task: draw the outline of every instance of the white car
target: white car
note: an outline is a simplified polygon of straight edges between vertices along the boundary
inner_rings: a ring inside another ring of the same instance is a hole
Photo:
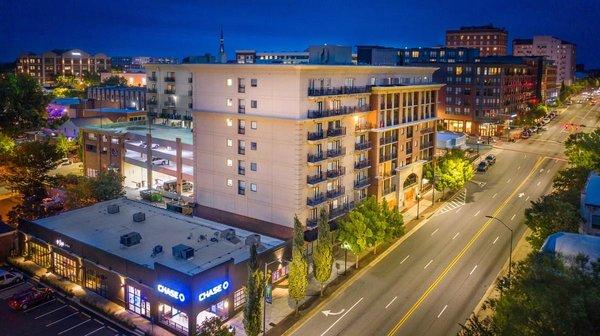
[[[3,270],[0,270],[0,287],[6,286],[17,283],[23,281],[23,275],[19,273],[14,273]]]
[[[168,165],[168,160],[161,158],[153,158],[152,160],[152,164],[155,165]]]

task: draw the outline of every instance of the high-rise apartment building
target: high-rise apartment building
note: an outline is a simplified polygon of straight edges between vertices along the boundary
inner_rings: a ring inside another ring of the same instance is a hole
[[[161,64],[146,64],[147,100],[146,104],[149,117],[155,118],[153,122],[169,126],[192,128],[192,116],[191,112],[194,107],[193,105],[192,88],[193,80],[192,73],[183,65]]]
[[[542,56],[554,62],[557,68],[557,73],[556,80],[559,85],[563,83],[567,85],[572,84],[575,75],[576,57],[576,45],[572,43],[550,36],[535,36],[531,39],[517,39],[513,40],[513,55],[518,56]]]
[[[85,72],[94,73],[109,72],[111,68],[111,61],[109,57],[102,53],[92,55],[78,49],[72,49],[68,50],[60,49],[55,49],[41,54],[27,53],[21,54],[16,61],[16,72],[30,75],[38,80],[41,85],[53,85],[56,76],[63,75],[81,77]]]
[[[310,229],[316,226],[318,214],[323,207],[332,219],[338,218],[367,196],[374,195],[401,209],[414,203],[420,191],[423,165],[433,157],[439,91],[442,85],[432,83],[433,67],[407,67],[249,64],[182,65],[194,78],[194,192],[198,215],[261,228],[291,229],[295,215]],[[307,240],[311,237],[311,230],[307,230]]]
[[[457,48],[457,47],[476,48],[480,50],[481,56],[502,56],[507,55],[508,47],[508,34],[507,29],[495,27],[492,25],[487,25],[483,26],[466,26],[456,30],[450,30],[446,31],[446,47]]]

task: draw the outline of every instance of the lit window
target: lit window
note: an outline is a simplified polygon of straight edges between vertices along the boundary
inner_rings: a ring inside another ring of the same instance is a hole
[[[251,191],[256,192],[257,190],[257,185],[255,183],[251,183],[250,186]]]
[[[227,98],[226,103],[227,106],[229,107],[233,106],[233,100],[231,98]]]
[[[226,82],[227,84],[227,86],[232,86],[233,84],[233,80],[230,78],[228,78]]]
[[[227,139],[227,147],[231,147],[233,146],[233,142],[232,139]]]
[[[227,166],[231,167],[233,163],[232,159],[227,159],[226,163],[227,161]]]
[[[228,119],[230,118],[226,119],[226,123],[228,127],[231,127],[233,123],[232,120],[233,119]]]
[[[228,187],[232,187],[233,186],[233,182],[232,179],[227,179],[227,182],[226,183]]]
[[[251,128],[256,130],[257,128],[257,122],[255,121],[251,121]]]

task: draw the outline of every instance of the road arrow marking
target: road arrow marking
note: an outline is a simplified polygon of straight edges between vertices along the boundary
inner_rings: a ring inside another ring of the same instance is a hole
[[[334,315],[332,316],[334,316],[342,314],[345,310],[346,309],[343,309],[338,312],[334,312],[336,313],[331,312],[331,310],[325,310],[321,312],[326,316]]]
[[[524,196],[525,194],[522,192],[518,194],[519,199],[520,198]]]
[[[353,305],[341,316],[328,328],[320,335],[322,336],[324,335],[334,327],[343,317],[347,314],[359,303],[365,298],[363,297],[362,297]]]

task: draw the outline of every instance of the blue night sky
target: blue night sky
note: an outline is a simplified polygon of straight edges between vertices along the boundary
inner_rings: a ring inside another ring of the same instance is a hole
[[[402,1],[325,1],[268,1],[264,0],[226,1],[148,0],[144,1],[118,0],[87,1],[83,0],[44,1],[38,0],[0,0],[0,61],[13,61],[19,53],[27,51],[40,52],[56,48],[78,48],[91,52],[103,52],[111,56],[125,55],[164,56],[182,57],[217,52],[219,27],[224,29],[226,50],[230,59],[234,57],[234,49],[255,49],[259,51],[283,51],[302,50],[311,44],[375,44],[400,47],[433,46],[443,44],[445,30],[463,25],[479,25],[491,23],[509,30],[509,39],[530,37],[534,35],[553,35],[577,44],[577,63],[585,63],[587,68],[600,67],[600,35],[597,30],[600,13],[600,0],[511,0],[505,1],[471,0],[437,1],[432,0]]]

